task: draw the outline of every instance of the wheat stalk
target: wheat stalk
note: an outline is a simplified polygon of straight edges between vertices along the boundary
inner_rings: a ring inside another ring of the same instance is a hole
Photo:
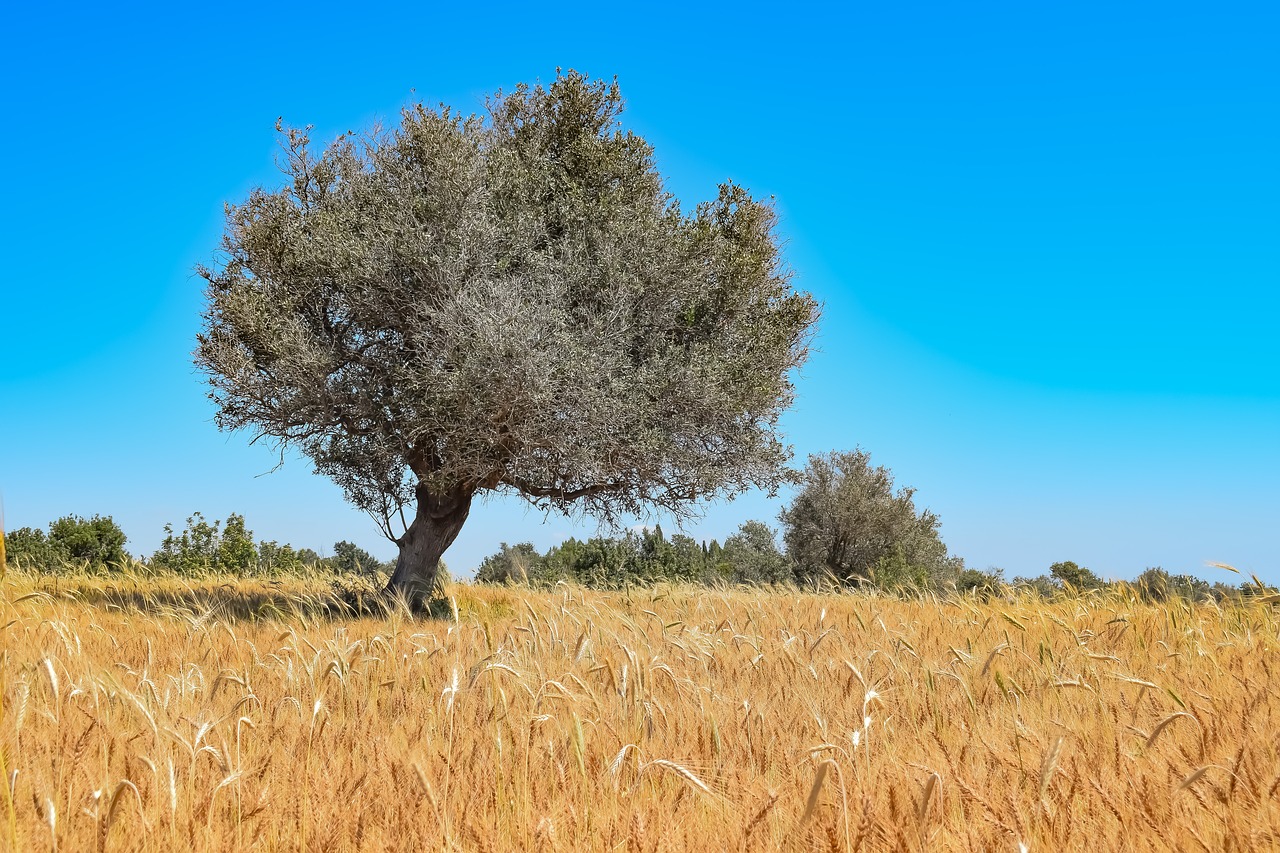
[[[709,796],[715,796],[713,791],[689,769],[675,762],[665,759],[655,759],[641,766],[638,771],[642,774],[649,769],[656,767],[667,770],[683,780],[696,790]]]

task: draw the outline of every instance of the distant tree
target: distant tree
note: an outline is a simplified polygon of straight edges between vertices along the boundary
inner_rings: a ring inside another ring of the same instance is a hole
[[[1202,579],[1186,574],[1172,575],[1161,567],[1149,567],[1135,579],[1134,586],[1142,597],[1149,601],[1160,602],[1179,597],[1188,601],[1199,602],[1206,600],[1222,600],[1218,590]]]
[[[1219,581],[1213,583],[1210,589],[1210,594],[1216,602],[1231,602],[1240,600],[1240,592],[1238,588],[1229,584]]]
[[[56,571],[66,563],[67,555],[50,542],[44,530],[38,528],[24,527],[4,533],[4,538],[8,565],[32,571],[49,572]]]
[[[1032,578],[1017,576],[1013,579],[1012,586],[1017,589],[1027,590],[1043,598],[1053,597],[1061,593],[1062,587],[1056,580],[1048,575],[1042,575]]]
[[[1207,581],[1189,574],[1179,574],[1170,576],[1170,585],[1173,591],[1180,596],[1189,601],[1201,602],[1213,598],[1213,588]]]
[[[740,583],[781,583],[794,579],[790,560],[778,549],[775,531],[764,523],[752,520],[741,525],[737,532],[726,539],[722,551],[723,560],[732,568],[733,580]]]
[[[962,594],[967,594],[986,599],[998,593],[1003,583],[1003,571],[997,567],[985,572],[975,569],[964,569],[958,573],[956,581],[956,591]]]
[[[282,545],[274,540],[270,541],[260,541],[257,546],[255,564],[257,571],[266,574],[279,574],[299,571],[309,564],[315,564],[315,560],[308,561],[304,560],[303,553],[295,550],[291,545],[287,544]]]
[[[887,585],[935,585],[954,579],[955,568],[938,533],[939,518],[928,510],[916,511],[913,488],[894,489],[893,475],[885,466],[871,467],[869,453],[858,451],[811,455],[801,478],[801,488],[791,505],[781,513],[787,552],[795,564],[798,581],[809,582],[829,574],[843,582],[865,581]]]
[[[664,534],[660,525],[656,525],[651,529],[646,529],[638,533],[632,532],[631,537],[635,556],[628,567],[627,581],[631,583],[648,584],[664,581],[677,581],[689,579],[691,567],[680,564],[676,550]]]
[[[520,583],[527,583],[531,576],[536,577],[541,558],[536,549],[531,543],[526,542],[511,546],[504,542],[500,546],[499,552],[486,558],[477,569],[476,582],[497,584]]]
[[[675,574],[672,580],[694,582],[701,580],[706,569],[706,561],[704,548],[695,540],[689,536],[682,534],[674,534],[669,538],[669,543],[672,563],[675,567]]]
[[[1135,580],[1134,585],[1142,597],[1148,601],[1159,602],[1165,601],[1171,595],[1171,578],[1168,572],[1160,567],[1149,567],[1140,574]]]
[[[342,573],[372,573],[384,569],[384,564],[370,553],[350,542],[344,540],[335,543],[333,547],[333,555],[328,561],[333,570]]]
[[[540,585],[551,585],[559,581],[579,580],[578,568],[584,551],[583,543],[572,537],[559,545],[550,548],[538,563],[530,568],[529,577],[530,582]]]
[[[90,519],[69,515],[50,523],[48,540],[52,548],[72,562],[98,568],[122,565],[130,558],[124,548],[127,539],[124,533],[111,517],[95,515]]]
[[[149,562],[153,568],[187,574],[197,574],[214,571],[244,575],[263,574],[272,575],[299,571],[305,568],[327,564],[315,550],[309,548],[295,549],[292,545],[271,540],[261,540],[255,544],[253,531],[248,529],[244,515],[230,513],[225,522],[215,519],[211,523],[201,512],[194,512],[187,520],[185,527],[176,533],[172,524],[166,524],[160,548],[153,554]]]
[[[246,573],[257,567],[258,555],[253,538],[253,532],[247,529],[244,516],[232,513],[228,516],[215,552],[216,565],[220,570],[235,573]]]
[[[1089,568],[1082,567],[1072,561],[1065,561],[1052,564],[1050,568],[1050,576],[1055,580],[1072,591],[1079,592],[1102,588],[1106,583]]]
[[[388,587],[418,598],[432,587],[438,560],[462,529],[476,495],[494,491],[520,495],[542,508],[589,511],[608,519],[658,508],[687,516],[697,499],[783,483],[788,452],[778,436],[778,417],[792,399],[791,371],[803,363],[818,307],[808,294],[794,290],[779,250],[773,206],[731,183],[721,186],[717,199],[686,213],[665,189],[648,142],[620,128],[623,101],[617,87],[569,71],[545,88],[522,86],[489,99],[486,115],[469,117],[416,105],[403,110],[398,127],[360,139],[347,134],[317,154],[305,131],[284,131],[285,188],[254,190],[242,204],[229,207],[219,266],[199,269],[209,286],[196,360],[210,380],[219,428],[246,429],[299,450],[379,522],[400,553]]]
[[[240,574],[251,573],[259,569],[259,552],[254,543],[252,531],[247,529],[244,516],[233,513],[229,515],[225,525],[219,520],[207,521],[201,512],[195,512],[187,520],[185,528],[177,534],[170,523],[164,526],[165,537],[150,562],[153,567],[186,574],[196,574],[209,571],[222,571]],[[273,550],[272,559],[277,556],[274,552],[279,546],[269,543]]]
[[[96,515],[89,519],[69,514],[49,524],[48,532],[35,528],[20,528],[3,535],[8,563],[31,571],[46,572],[58,572],[68,569],[86,568],[100,570],[122,566],[131,559],[124,547],[127,541],[125,534],[110,516]]]
[[[152,557],[150,562],[153,567],[188,574],[211,570],[216,567],[221,525],[221,521],[208,522],[200,512],[194,512],[187,520],[185,528],[179,533],[175,533],[172,524],[165,524],[164,529],[165,535],[160,547]]]
[[[597,588],[618,588],[640,581],[634,570],[637,543],[633,533],[621,538],[594,537],[583,544],[575,566],[575,580],[585,585]]]
[[[1253,581],[1242,582],[1238,587],[1241,598],[1246,599],[1261,596],[1268,596],[1277,594],[1278,591],[1276,587],[1270,585],[1264,584],[1255,577]]]

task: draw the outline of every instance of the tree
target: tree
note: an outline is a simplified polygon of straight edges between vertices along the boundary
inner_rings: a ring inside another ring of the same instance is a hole
[[[1141,596],[1148,601],[1157,602],[1164,602],[1173,594],[1172,587],[1172,576],[1160,566],[1146,568],[1134,581],[1134,585]]]
[[[678,533],[672,535],[669,540],[672,561],[675,567],[675,576],[671,579],[684,582],[696,582],[702,580],[706,569],[706,559],[704,547],[691,537],[687,535]]]
[[[578,578],[578,568],[585,548],[584,544],[572,537],[559,545],[551,547],[543,557],[536,564],[526,567],[530,583],[547,586],[552,585],[561,580],[574,580]]]
[[[1013,588],[1025,590],[1043,599],[1051,598],[1061,593],[1061,586],[1053,579],[1047,575],[1042,574],[1033,578],[1029,578],[1021,576],[1015,576],[1012,583]]]
[[[221,522],[215,519],[211,525],[198,510],[187,519],[186,526],[180,534],[175,534],[171,523],[164,526],[165,535],[160,547],[150,560],[152,566],[186,574],[212,570],[216,567],[221,536]]]
[[[503,542],[498,553],[488,556],[477,569],[475,580],[480,583],[503,584],[522,582],[528,582],[531,573],[535,573],[541,558],[533,544],[526,542],[511,546]]]
[[[216,561],[220,569],[235,573],[245,573],[255,568],[258,563],[258,550],[255,546],[252,531],[247,529],[244,516],[233,513],[228,515],[216,551]]]
[[[1064,561],[1052,564],[1050,568],[1050,576],[1072,591],[1080,592],[1104,587],[1104,581],[1088,568],[1080,566],[1073,561]]]
[[[939,518],[928,510],[917,512],[913,502],[914,488],[894,489],[893,474],[883,466],[871,467],[869,453],[859,450],[810,456],[801,478],[801,488],[791,505],[780,513],[787,552],[796,565],[797,580],[812,582],[828,574],[842,581],[864,581],[890,586],[907,585],[935,585],[953,577],[960,565],[949,557],[938,532]]]
[[[755,520],[743,523],[738,531],[725,540],[721,558],[732,567],[734,581],[742,583],[779,583],[791,580],[793,575],[790,563],[777,547],[775,531],[764,523]]]
[[[73,565],[97,570],[124,565],[131,558],[124,548],[127,538],[123,531],[110,516],[96,515],[89,519],[69,514],[49,524],[49,532],[34,528],[20,528],[4,535],[9,562],[27,569],[43,572],[56,572],[64,570]]]
[[[49,527],[49,544],[54,550],[73,562],[82,563],[94,568],[122,565],[130,558],[125,549],[126,535],[110,516],[95,515],[90,519],[69,515],[52,522]]]
[[[986,600],[997,594],[1004,583],[1002,569],[993,567],[989,571],[985,572],[975,569],[966,568],[961,570],[956,579],[956,592],[963,594],[969,594]]]
[[[296,550],[288,543],[282,545],[274,540],[261,540],[256,547],[256,556],[255,560],[257,571],[268,575],[300,571],[308,564],[302,553]],[[311,565],[316,561],[312,560]]]
[[[7,553],[7,561],[15,566],[29,570],[48,572],[55,571],[66,562],[67,555],[50,543],[44,529],[24,527],[3,534]]]
[[[1146,568],[1134,581],[1134,585],[1141,596],[1148,601],[1161,602],[1177,596],[1190,601],[1200,601],[1215,598],[1215,589],[1208,582],[1194,576],[1185,574],[1172,575],[1160,566]]]
[[[229,206],[220,263],[198,269],[207,282],[207,301],[195,359],[208,378],[220,428],[246,430],[304,454],[400,547],[389,587],[416,599],[431,589],[438,560],[460,532],[476,496],[488,492],[519,494],[542,509],[594,512],[608,520],[657,508],[688,516],[700,498],[758,487],[773,491],[786,477],[777,420],[794,395],[789,374],[803,362],[818,306],[808,294],[794,290],[779,251],[773,206],[729,182],[715,199],[686,213],[664,187],[648,142],[619,126],[624,104],[617,87],[569,71],[550,83],[492,96],[482,117],[411,105],[391,131],[343,136],[317,154],[305,130],[283,130],[285,187],[256,190],[240,205]]]
[[[383,569],[383,563],[371,554],[353,543],[344,540],[335,543],[333,547],[333,556],[328,561],[335,572],[358,573],[370,573]]]

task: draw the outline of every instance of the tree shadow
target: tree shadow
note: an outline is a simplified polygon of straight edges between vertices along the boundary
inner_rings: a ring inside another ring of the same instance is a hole
[[[49,596],[51,600],[73,601],[81,605],[160,618],[173,618],[196,622],[221,621],[229,623],[272,621],[283,622],[347,622],[364,619],[383,620],[396,616],[416,620],[440,620],[454,618],[449,599],[438,597],[416,601],[386,594],[375,580],[360,576],[335,576],[321,583],[311,579],[305,586],[288,579],[256,579],[214,581],[168,577],[152,579],[147,578],[53,577],[37,578],[29,594]]]

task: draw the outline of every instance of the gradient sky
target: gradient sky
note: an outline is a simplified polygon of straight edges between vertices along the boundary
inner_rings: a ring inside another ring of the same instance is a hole
[[[1280,6],[1273,3],[857,3],[827,7],[678,4],[644,11],[629,4],[512,6],[307,4],[17,5],[7,13],[0,44],[6,123],[0,321],[0,479],[8,527],[41,526],[66,513],[114,515],[135,554],[155,551],[165,523],[242,512],[257,536],[324,550],[347,538],[386,558],[395,548],[300,458],[267,475],[277,458],[242,435],[219,434],[191,357],[203,293],[192,266],[214,257],[225,203],[276,183],[274,120],[314,125],[317,141],[394,117],[411,98],[476,110],[493,89],[553,77],[557,66],[618,78],[629,107],[624,122],[651,141],[670,189],[689,207],[729,177],[776,201],[796,283],[825,303],[819,340],[784,426],[797,455],[862,446],[941,517],[944,541],[971,566],[1033,576],[1068,558],[1110,577],[1132,577],[1149,565],[1238,583],[1204,561],[1220,560],[1280,583]],[[591,520],[546,519],[514,499],[479,503],[446,561],[464,575],[502,541],[548,545],[596,530]],[[784,497],[751,496],[712,507],[691,534],[721,539],[750,517],[775,522]]]

